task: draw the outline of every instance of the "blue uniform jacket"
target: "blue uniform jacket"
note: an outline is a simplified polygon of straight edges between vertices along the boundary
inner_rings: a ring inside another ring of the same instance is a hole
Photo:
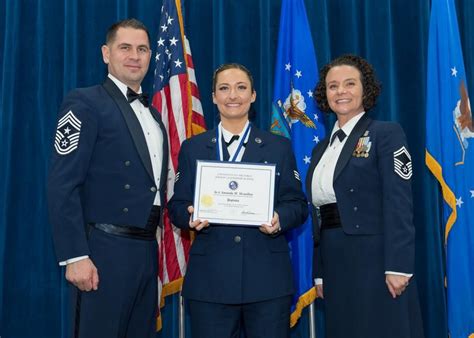
[[[415,232],[413,224],[411,181],[411,160],[407,150],[407,144],[405,134],[399,124],[392,122],[375,121],[364,115],[358,122],[348,137],[335,168],[333,185],[335,192],[343,230],[346,234],[357,235],[384,234],[385,271],[413,273],[414,269],[414,242]],[[312,157],[306,181],[306,189],[309,201],[312,201],[311,190],[313,172],[329,143],[328,137],[313,149]],[[320,227],[316,209],[311,205],[315,241],[319,241]],[[317,277],[323,277],[318,250],[316,250],[315,269]],[[366,157],[364,152],[358,152],[363,156],[356,157],[356,149],[363,150],[362,146],[371,143]]]
[[[274,209],[279,215],[282,232],[275,236],[270,236],[262,233],[257,228],[220,225],[213,224],[197,233],[190,251],[190,257],[183,288],[183,295],[189,299],[226,304],[234,304],[260,301],[293,294],[293,281],[288,244],[282,233],[303,223],[307,216],[307,205],[296,170],[296,164],[289,140],[252,127],[242,162],[265,163],[276,163],[275,200]],[[182,145],[179,157],[179,165],[174,194],[168,206],[171,219],[174,224],[183,229],[189,229],[189,214],[186,208],[193,204],[197,160],[216,160],[216,131],[212,130],[185,141]]]
[[[150,157],[143,132],[133,110],[120,90],[108,77],[104,84],[72,91],[66,96],[61,107],[58,120],[60,125],[67,119],[65,124],[58,130],[65,135],[66,127],[78,134],[60,142],[73,143],[78,136],[77,148],[66,154],[60,154],[57,149],[53,150],[48,181],[48,198],[50,219],[53,227],[53,237],[58,261],[63,261],[71,258],[90,254],[87,242],[86,224],[92,222],[144,227],[149,217],[157,189],[160,188],[161,202],[165,201],[166,180],[168,167],[168,149],[166,133],[158,112],[150,106],[151,113],[161,128],[163,135],[163,160],[160,187],[155,186]],[[70,117],[69,111],[75,116]],[[56,132],[56,142],[59,136]]]

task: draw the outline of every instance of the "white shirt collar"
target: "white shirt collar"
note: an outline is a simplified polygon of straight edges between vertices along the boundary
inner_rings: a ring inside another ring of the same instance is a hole
[[[127,97],[127,92],[128,86],[109,73],[108,76],[115,84],[120,90],[125,97]],[[138,92],[138,94],[141,94],[142,90],[141,85]]]
[[[341,129],[339,126],[339,121],[336,121],[336,122],[331,133],[331,139],[332,137],[332,136],[337,130],[342,129],[347,137],[350,134],[357,123],[362,117],[365,113],[365,111],[363,111],[350,119],[348,122],[347,121]]]
[[[232,137],[234,134],[226,130],[222,125],[222,122],[221,124],[221,128],[223,137],[225,141],[225,142],[229,142]],[[244,134],[249,124],[249,123],[248,119],[244,127],[241,132],[241,133],[237,134],[239,135],[239,141]]]

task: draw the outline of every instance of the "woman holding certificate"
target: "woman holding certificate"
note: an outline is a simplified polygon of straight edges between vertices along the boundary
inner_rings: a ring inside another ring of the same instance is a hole
[[[179,162],[173,196],[168,205],[169,213],[173,224],[183,229],[193,229],[196,234],[191,250],[183,288],[183,295],[188,302],[193,338],[225,337],[239,337],[242,330],[248,338],[289,338],[290,307],[293,291],[293,279],[287,242],[283,234],[303,223],[307,216],[307,205],[301,186],[294,157],[289,140],[258,129],[249,122],[249,110],[256,97],[251,73],[241,64],[224,64],[215,71],[213,79],[213,101],[221,114],[218,127],[183,142],[179,156]],[[218,219],[231,219],[232,210],[241,206],[251,211],[242,211],[242,220],[211,222],[193,216],[197,209],[204,209],[218,204],[225,194],[232,194],[222,206],[211,210],[219,215]],[[270,218],[260,224],[249,225],[250,216],[259,212],[260,204],[264,207],[272,198]],[[256,176],[244,173],[251,172],[252,165],[258,165],[257,170],[273,167],[272,184],[268,186]],[[209,178],[211,172],[200,171],[197,178],[197,161],[208,160],[214,166],[221,164],[221,172]],[[242,179],[228,179],[228,192],[218,184],[233,175]],[[265,199],[251,197],[263,192],[267,194]],[[206,188],[211,192],[201,194],[195,203],[194,195],[202,193]],[[227,165],[236,166],[229,171]],[[245,169],[246,163],[251,169]]]
[[[316,281],[318,294],[325,299],[326,336],[332,338],[352,337],[357,338],[379,337],[396,338],[423,338],[416,286],[413,280],[415,231],[413,223],[411,186],[412,164],[404,132],[397,123],[372,120],[366,113],[374,107],[381,89],[371,65],[361,57],[344,54],[321,69],[319,82],[316,87],[315,96],[318,106],[322,111],[335,113],[337,120],[328,138],[317,145],[313,151],[310,167],[308,171],[306,191],[313,206],[312,211],[316,238],[320,238],[316,254]]]

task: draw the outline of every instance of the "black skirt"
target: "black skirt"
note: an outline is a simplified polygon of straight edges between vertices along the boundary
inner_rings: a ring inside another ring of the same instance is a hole
[[[340,226],[322,230],[321,237],[321,249],[326,318],[326,338],[423,338],[423,331],[415,277],[411,279],[410,283],[401,296],[393,299],[385,283],[384,254],[384,234],[370,235],[346,235]]]

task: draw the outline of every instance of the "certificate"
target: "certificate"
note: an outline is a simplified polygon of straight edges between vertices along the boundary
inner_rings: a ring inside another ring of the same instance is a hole
[[[275,178],[275,164],[259,164],[235,162],[202,161],[198,160],[197,164],[193,220],[200,219],[215,223],[231,225],[259,226],[263,224],[271,224],[273,213]]]

